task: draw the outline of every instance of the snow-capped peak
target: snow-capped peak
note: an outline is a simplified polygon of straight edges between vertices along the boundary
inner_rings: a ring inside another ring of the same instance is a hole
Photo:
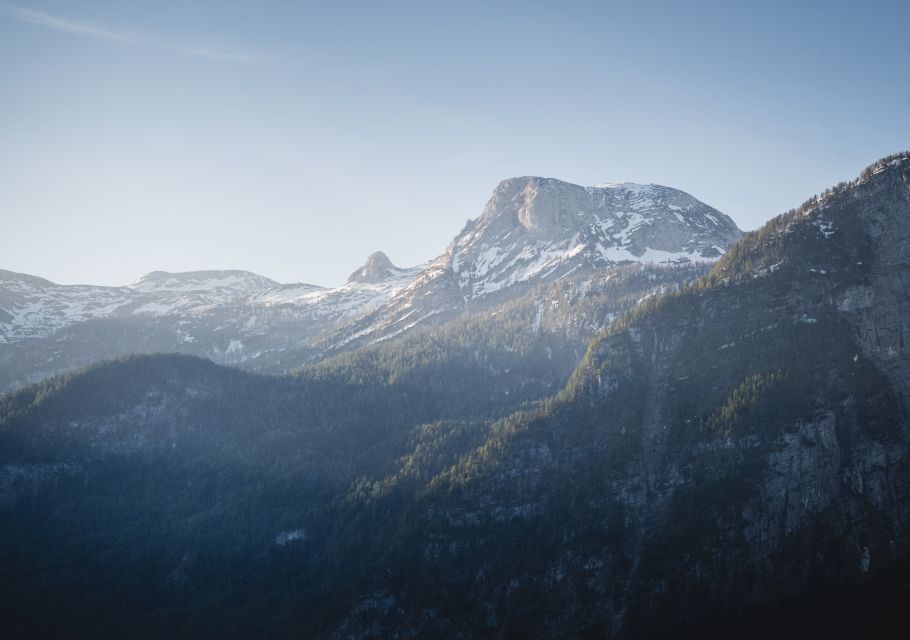
[[[496,188],[478,220],[469,223],[449,248],[449,260],[464,295],[474,297],[497,291],[520,282],[559,277],[575,270],[595,268],[623,262],[651,262],[715,260],[742,234],[730,218],[682,191],[654,184],[609,183],[594,187],[584,187],[551,178],[527,176],[502,181]]]

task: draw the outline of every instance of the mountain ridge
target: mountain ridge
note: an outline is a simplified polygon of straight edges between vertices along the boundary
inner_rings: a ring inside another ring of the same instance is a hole
[[[409,268],[399,268],[382,252],[373,253],[340,287],[327,288],[305,283],[283,284],[248,271],[149,272],[127,287],[92,287],[88,285],[58,285],[28,276],[0,279],[0,362],[7,372],[0,376],[0,390],[89,364],[93,352],[106,359],[131,352],[185,352],[265,372],[284,372],[347,350],[386,340],[520,297],[535,286],[632,263],[713,261],[740,233],[731,219],[681,191],[659,186],[582,187],[554,179],[531,177],[506,179],[497,186],[483,210],[433,261]],[[113,345],[106,338],[113,325],[120,336]]]

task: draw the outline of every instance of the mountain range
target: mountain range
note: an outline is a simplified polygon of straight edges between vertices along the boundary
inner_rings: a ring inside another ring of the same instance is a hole
[[[677,190],[612,184],[588,189],[535,177],[501,182],[480,218],[470,223],[439,258],[413,271],[396,269],[383,255],[373,256],[344,286],[374,286],[399,277],[408,282],[381,301],[287,349],[302,366],[289,376],[262,375],[187,355],[131,355],[44,380],[0,397],[0,604],[0,633],[6,637],[607,638],[873,636],[902,633],[910,590],[910,355],[902,326],[910,321],[910,152],[889,157],[742,237],[729,219]],[[193,277],[241,288],[257,276],[149,276],[172,290]],[[24,351],[48,336],[10,342]]]
[[[381,252],[374,253],[341,287],[331,289],[308,284],[280,284],[262,276],[243,271],[151,272],[126,287],[62,286],[31,276],[0,270],[0,392],[105,359],[132,353],[181,352],[268,373],[285,372],[332,355],[498,304],[521,295],[534,286],[630,263],[688,264],[714,260],[742,234],[730,218],[681,191],[661,186],[625,184],[586,188],[551,179],[517,177],[499,184],[479,219],[470,222],[439,257],[415,268],[399,269]]]

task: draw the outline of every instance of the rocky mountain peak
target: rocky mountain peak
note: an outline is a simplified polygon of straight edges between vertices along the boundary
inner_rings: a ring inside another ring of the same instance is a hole
[[[395,272],[400,271],[382,251],[377,251],[370,255],[367,259],[364,265],[350,275],[347,282],[372,283],[376,283],[387,279],[392,276]]]
[[[457,275],[463,296],[472,297],[493,292],[520,282],[559,277],[570,272],[606,267],[625,262],[666,262],[715,260],[742,235],[734,222],[727,216],[684,192],[664,186],[627,183],[585,187],[550,178],[527,176],[504,180],[497,186],[479,218],[469,224],[450,246],[448,256],[450,266]]]
[[[551,178],[528,176],[503,180],[494,191],[481,216],[481,222],[489,222],[500,221],[519,225],[528,232],[538,237],[552,237],[572,228],[576,222],[576,215],[584,210],[585,189],[582,187]]]

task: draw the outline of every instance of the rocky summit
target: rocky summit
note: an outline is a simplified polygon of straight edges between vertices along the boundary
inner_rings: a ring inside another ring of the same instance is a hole
[[[681,191],[656,185],[612,184],[595,187],[582,187],[553,179],[527,177],[505,180],[498,185],[479,219],[470,222],[444,254],[465,296],[476,297],[533,279],[560,277],[580,269],[590,269],[629,261],[666,263],[717,259],[742,234],[730,218]]]
[[[389,258],[383,252],[379,251],[370,255],[364,265],[349,276],[348,282],[362,282],[375,283],[387,280],[395,275],[396,273],[401,271],[394,266]]]

